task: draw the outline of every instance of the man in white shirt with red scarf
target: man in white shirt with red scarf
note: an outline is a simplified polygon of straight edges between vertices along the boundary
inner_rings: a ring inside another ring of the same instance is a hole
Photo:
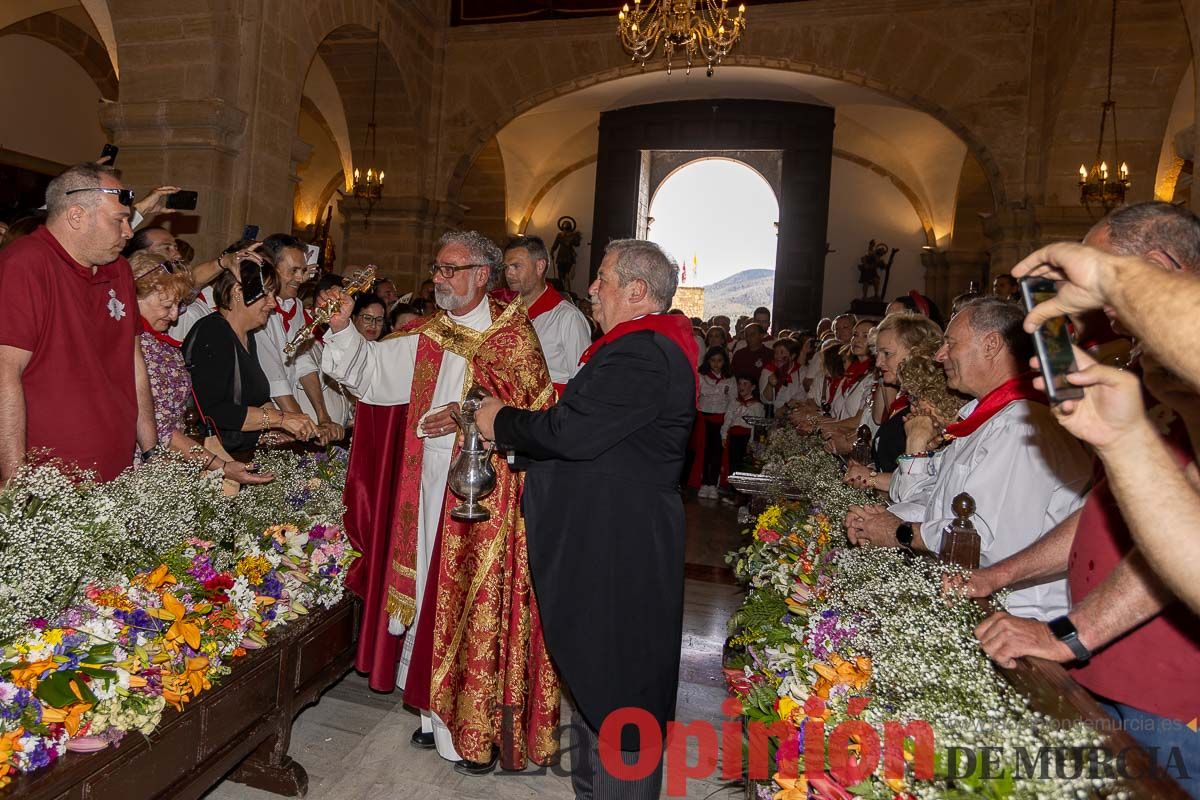
[[[954,517],[950,504],[959,493],[969,493],[977,505],[972,520],[981,538],[981,566],[988,566],[1029,546],[1081,506],[1092,475],[1091,458],[1079,442],[1056,422],[1041,392],[1034,390],[1028,366],[1033,344],[1022,330],[1023,312],[1018,306],[995,298],[980,298],[966,305],[949,325],[936,359],[944,365],[949,388],[976,398],[961,409],[959,420],[945,428],[951,443],[935,453],[903,455],[891,481],[891,506],[852,506],[845,521],[850,542],[860,546],[904,546],[938,552],[944,531]],[[1012,591],[1007,605],[1011,614],[1048,620],[1065,614],[1069,606],[1065,576],[1056,577]]]
[[[519,294],[539,339],[555,390],[560,397],[568,381],[580,370],[579,358],[591,343],[591,330],[583,313],[544,280],[550,260],[543,239],[535,236],[516,236],[509,241],[504,253],[505,274],[508,286]]]
[[[322,445],[343,439],[351,407],[338,385],[324,375],[320,367],[322,344],[318,339],[311,340],[292,356],[285,353],[285,347],[312,317],[298,298],[299,290],[310,271],[303,242],[287,234],[273,234],[263,241],[260,252],[273,263],[277,278],[276,308],[264,327],[254,334],[259,362],[269,382],[272,399],[281,410],[308,414],[318,425],[318,442]]]

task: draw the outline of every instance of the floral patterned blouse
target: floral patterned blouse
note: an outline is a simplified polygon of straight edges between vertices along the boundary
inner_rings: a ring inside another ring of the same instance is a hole
[[[141,345],[147,368],[154,406],[157,436],[159,443],[167,443],[173,432],[183,430],[188,395],[191,390],[191,380],[180,348],[157,338],[147,331],[141,334]]]

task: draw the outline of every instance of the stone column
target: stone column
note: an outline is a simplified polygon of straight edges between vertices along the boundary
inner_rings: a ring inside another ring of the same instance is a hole
[[[200,100],[165,100],[154,102],[124,102],[101,104],[100,119],[110,138],[121,150],[118,161],[125,183],[136,190],[139,196],[160,185],[173,184],[198,192],[197,210],[177,216],[174,232],[185,237],[194,247],[200,260],[212,258],[238,235],[241,223],[232,221],[234,177],[246,116],[241,110],[219,99],[211,98]]]
[[[341,198],[339,205],[344,218],[344,251],[339,257],[339,271],[347,275],[353,266],[377,265],[379,275],[394,280],[400,294],[416,289],[428,276],[428,266],[434,261],[434,243],[445,231],[460,226],[466,209],[461,205],[430,200],[420,196],[394,197],[384,196],[367,214],[352,197]]]

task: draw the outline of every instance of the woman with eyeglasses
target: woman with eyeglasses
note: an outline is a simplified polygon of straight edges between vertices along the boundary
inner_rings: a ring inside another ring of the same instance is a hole
[[[274,309],[275,275],[272,265],[242,259],[234,270],[221,272],[212,285],[213,298],[218,308],[216,313],[203,318],[192,329],[183,345],[183,354],[191,376],[199,413],[215,427],[225,449],[232,453],[254,450],[262,433],[269,430],[283,431],[296,439],[307,441],[317,434],[317,425],[306,414],[280,411],[272,404],[269,382],[259,363],[253,332],[263,327]]]
[[[180,305],[190,297],[193,287],[191,275],[179,265],[164,261],[157,255],[144,251],[135,254],[129,261],[135,280],[138,307],[142,332],[140,339],[154,405],[158,445],[183,453],[206,470],[221,471],[223,476],[242,484],[266,483],[274,478],[269,473],[258,474],[248,471],[246,465],[226,459],[208,450],[184,434],[186,412],[192,389],[191,379],[181,353],[181,342],[169,335],[168,330],[178,317]]]
[[[368,293],[356,296],[354,309],[352,315],[352,321],[358,331],[366,341],[376,341],[386,334],[388,326],[386,312],[383,300],[377,295]]]

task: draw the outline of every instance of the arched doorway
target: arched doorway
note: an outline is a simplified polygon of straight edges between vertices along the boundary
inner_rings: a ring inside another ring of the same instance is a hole
[[[648,210],[648,239],[661,245],[680,265],[680,288],[674,304],[690,316],[708,318],[720,314],[735,320],[742,315],[751,315],[756,306],[772,307],[779,213],[779,203],[775,192],[763,175],[746,164],[730,158],[708,157],[690,161],[669,174],[654,193]]]

